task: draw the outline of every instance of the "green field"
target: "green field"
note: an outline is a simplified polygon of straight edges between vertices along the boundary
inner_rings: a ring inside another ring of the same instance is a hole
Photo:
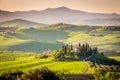
[[[0,59],[1,57],[0,62],[1,60],[0,65],[0,71],[7,71],[12,70],[10,71],[19,70],[26,71],[32,69],[43,67],[45,66],[49,68],[54,71],[62,71],[66,72],[67,75],[68,72],[77,74],[80,73],[84,72],[85,68],[86,68],[85,64],[81,61],[73,61],[75,62],[71,61],[54,61],[51,59],[50,58],[46,59],[36,59],[34,55],[37,53],[29,53],[17,52],[11,53],[13,52],[3,52],[5,53],[0,53]]]

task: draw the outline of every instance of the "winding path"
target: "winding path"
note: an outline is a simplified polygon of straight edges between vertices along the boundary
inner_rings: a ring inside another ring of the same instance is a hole
[[[86,68],[83,73],[86,74],[88,72],[89,66],[85,61],[92,57],[94,54],[93,54],[88,57],[84,59],[83,58],[83,63],[86,67]]]
[[[83,73],[84,74],[88,72],[89,67],[87,63],[86,64],[85,60],[83,60],[83,64],[87,67],[86,68]]]

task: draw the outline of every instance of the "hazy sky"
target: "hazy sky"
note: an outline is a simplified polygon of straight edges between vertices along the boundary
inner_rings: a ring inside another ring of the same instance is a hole
[[[33,10],[42,10],[49,7],[50,8],[60,7],[63,6],[73,9],[81,10],[89,12],[93,12],[108,13],[119,13],[120,15],[120,0],[0,0],[0,9],[10,11],[22,11],[26,10],[24,11]]]

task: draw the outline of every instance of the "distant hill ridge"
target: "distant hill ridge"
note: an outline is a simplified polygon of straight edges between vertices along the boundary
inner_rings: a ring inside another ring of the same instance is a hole
[[[62,22],[63,23],[80,23],[86,25],[84,24],[88,24],[95,25],[93,24],[99,25],[103,25],[109,22],[110,22],[111,18],[112,19],[112,23],[107,24],[109,25],[113,25],[114,24],[115,26],[116,22],[118,22],[116,23],[120,22],[120,19],[116,19],[119,18],[120,18],[120,14],[113,13],[109,14],[111,13],[107,14],[109,13],[92,13],[78,10],[74,10],[66,7],[60,7],[56,8],[49,8],[39,11],[35,10],[27,11],[18,11],[12,12],[0,10],[0,20],[4,21],[7,20],[18,19],[22,19],[31,21],[39,23],[50,24]],[[103,19],[105,20],[101,23],[97,23],[92,20],[96,20],[97,19]],[[113,20],[114,18],[114,22]]]

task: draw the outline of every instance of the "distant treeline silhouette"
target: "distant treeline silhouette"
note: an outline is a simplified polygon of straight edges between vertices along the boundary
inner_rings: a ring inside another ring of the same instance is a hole
[[[15,33],[18,28],[16,27],[0,27],[0,32],[3,32],[3,34],[7,32],[11,32]]]
[[[112,31],[116,30],[120,30],[120,26],[105,26],[104,29],[107,30],[112,30]]]

